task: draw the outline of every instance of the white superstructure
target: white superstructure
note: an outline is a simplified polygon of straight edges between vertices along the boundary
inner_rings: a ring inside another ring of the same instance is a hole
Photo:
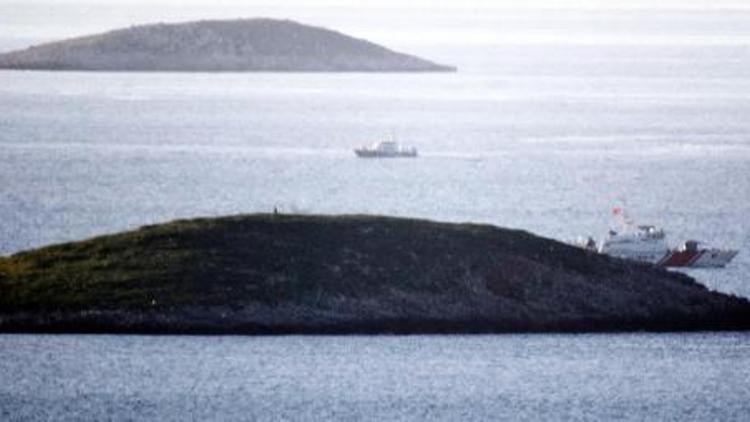
[[[381,141],[368,146],[364,146],[354,149],[354,151],[358,157],[367,158],[382,158],[417,157],[417,149],[414,147],[404,147],[393,141]]]
[[[635,230],[622,233],[610,230],[599,248],[599,252],[617,257],[639,261],[651,262],[656,263],[668,253],[669,249],[665,239],[665,235],[664,231],[653,226],[643,225],[645,226],[638,226]]]

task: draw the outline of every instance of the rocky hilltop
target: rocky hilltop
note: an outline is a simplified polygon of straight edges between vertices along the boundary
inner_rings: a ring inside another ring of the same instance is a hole
[[[44,44],[0,55],[0,68],[11,69],[114,71],[372,71],[456,71],[453,67],[441,65],[413,56],[395,52],[378,45],[323,28],[309,26],[286,20],[264,19],[203,21],[177,24],[157,24],[140,26]]]
[[[0,258],[0,332],[262,333],[458,333],[497,332],[750,329],[750,301],[709,291],[686,275],[595,254],[525,232],[484,225],[435,223],[430,221],[366,216],[249,215],[210,219],[185,220],[72,243],[57,245]]]

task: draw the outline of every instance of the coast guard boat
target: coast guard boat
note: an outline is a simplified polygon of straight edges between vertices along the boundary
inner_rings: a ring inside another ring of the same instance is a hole
[[[738,250],[702,247],[700,242],[693,240],[686,241],[678,248],[670,248],[667,244],[664,230],[651,225],[635,225],[625,217],[621,209],[617,207],[613,209],[613,214],[619,218],[622,228],[620,232],[611,229],[599,246],[590,236],[586,242],[579,242],[580,246],[590,250],[616,257],[649,263],[665,267],[681,267],[712,268],[723,267],[731,261],[737,254]]]
[[[358,157],[365,158],[399,158],[403,157],[412,158],[417,156],[417,149],[414,147],[404,147],[393,141],[383,141],[381,142],[377,142],[371,145],[355,148],[354,151]]]

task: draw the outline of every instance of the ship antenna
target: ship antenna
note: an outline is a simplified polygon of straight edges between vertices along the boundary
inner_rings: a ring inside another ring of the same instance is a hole
[[[615,206],[612,210],[612,214],[613,214],[622,230],[624,230],[632,226],[632,221],[626,214],[623,208],[619,206]]]

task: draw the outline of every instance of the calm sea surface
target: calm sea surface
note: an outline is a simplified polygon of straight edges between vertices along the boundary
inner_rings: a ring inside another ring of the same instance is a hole
[[[296,337],[50,336],[0,336],[0,420],[101,420],[122,419],[145,420],[447,420],[647,420],[670,421],[705,420],[747,421],[750,410],[747,393],[750,380],[750,335],[745,333],[699,334],[564,335]]]
[[[691,237],[742,251],[725,270],[690,272],[711,289],[750,296],[750,49],[742,46],[680,47],[489,47],[470,49],[423,49],[422,54],[460,67],[456,74],[229,74],[25,72],[0,71],[0,255],[179,218],[257,212],[370,213],[498,224],[564,240],[583,235],[601,236],[611,224],[609,209],[623,205],[638,222],[663,225],[674,243]],[[750,338],[745,334],[632,335],[581,336],[311,337],[261,337],[0,336],[0,419],[331,419],[516,419],[747,420],[750,410]],[[389,137],[420,148],[421,157],[414,160],[358,160],[352,147]]]

